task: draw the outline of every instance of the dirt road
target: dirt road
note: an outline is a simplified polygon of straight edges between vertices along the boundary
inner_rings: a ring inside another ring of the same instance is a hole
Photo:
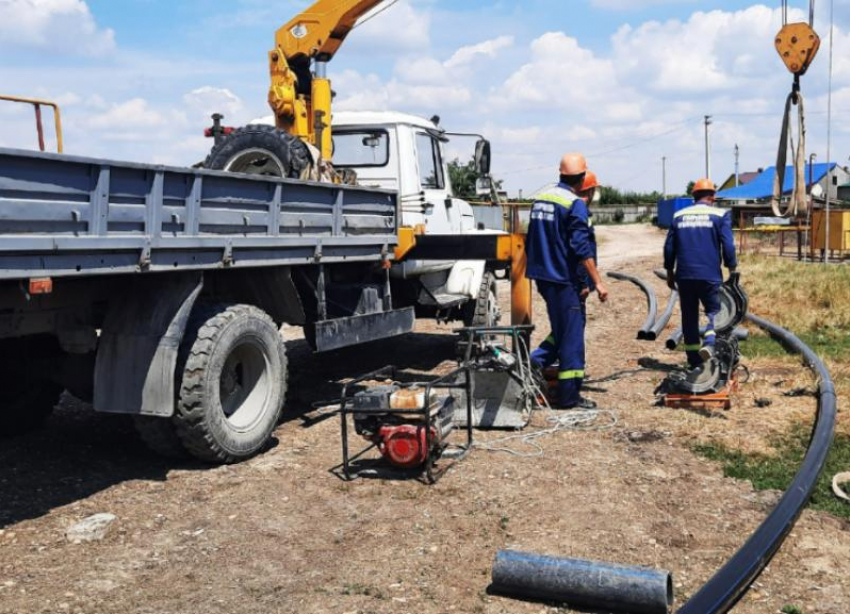
[[[340,460],[339,421],[310,410],[313,401],[334,397],[340,380],[393,362],[415,377],[449,369],[455,345],[449,329],[423,323],[414,336],[321,357],[311,356],[302,340],[289,343],[290,360],[295,370],[287,420],[277,431],[275,445],[256,459],[235,467],[174,466],[147,453],[124,420],[94,415],[69,399],[42,432],[1,445],[0,467],[0,614],[271,614],[356,614],[537,613],[570,611],[487,595],[490,571],[496,550],[508,547],[553,554],[664,568],[674,572],[677,604],[681,605],[743,542],[776,501],[775,493],[755,493],[749,484],[723,478],[721,468],[690,453],[693,442],[717,440],[757,447],[793,420],[811,418],[815,406],[812,398],[784,399],[783,391],[812,382],[792,364],[753,363],[754,380],[742,388],[733,411],[719,415],[672,411],[654,406],[653,390],[666,368],[682,359],[634,337],[646,309],[638,291],[626,284],[611,284],[612,303],[590,307],[589,370],[594,378],[637,366],[640,358],[656,361],[657,369],[600,386],[593,396],[618,419],[615,427],[597,432],[566,432],[542,440],[542,457],[476,452],[432,488],[415,481],[364,480],[344,484],[331,471]],[[734,611],[740,614],[777,613],[784,605],[797,604],[808,614],[844,614],[850,610],[850,526],[822,513],[806,512],[772,565]],[[667,294],[649,272],[658,265],[662,234],[645,226],[601,227],[603,268],[635,272],[654,282],[661,297]],[[89,515],[106,512],[118,517],[102,541],[74,545],[65,538],[66,528]],[[543,305],[537,304],[538,337],[547,334]],[[755,409],[756,396],[775,400],[769,409]],[[482,442],[502,435],[482,434]]]

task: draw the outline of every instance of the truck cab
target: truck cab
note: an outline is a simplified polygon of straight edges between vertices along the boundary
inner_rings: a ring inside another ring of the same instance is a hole
[[[471,204],[454,196],[444,146],[449,140],[445,132],[433,121],[407,114],[394,112],[336,112],[333,120],[334,165],[337,169],[355,172],[359,185],[393,190],[399,194],[402,226],[420,228],[425,234],[464,235],[479,233]],[[411,260],[395,264],[391,272],[394,282],[394,297],[406,304],[414,305],[421,316],[449,320],[462,320],[469,325],[495,325],[500,319],[497,300],[495,279],[483,261],[426,261]]]

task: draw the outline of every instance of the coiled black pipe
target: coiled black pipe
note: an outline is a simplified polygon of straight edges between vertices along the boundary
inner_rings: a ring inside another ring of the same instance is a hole
[[[655,323],[650,331],[646,334],[645,339],[651,341],[657,340],[659,336],[666,328],[672,318],[676,305],[679,300],[679,293],[674,289],[671,293],[666,309],[659,319]]]
[[[675,330],[666,341],[665,343],[668,350],[673,351],[677,350],[677,349],[682,342],[684,335],[681,327]],[[739,341],[747,341],[750,335],[749,330],[741,327],[735,329],[734,334],[735,339]],[[704,327],[700,329],[700,335],[704,334],[706,329]]]
[[[801,466],[791,485],[773,511],[735,555],[679,610],[677,614],[726,614],[740,599],[770,562],[799,517],[810,498],[818,478],[823,469],[833,439],[837,408],[837,402],[834,384],[827,369],[818,356],[797,337],[788,331],[764,319],[751,315],[747,318],[785,345],[789,350],[802,355],[808,365],[820,378],[817,418],[808,450]]]
[[[630,282],[636,285],[643,291],[647,298],[648,306],[648,313],[647,318],[643,326],[638,333],[637,338],[641,340],[648,339],[648,336],[655,323],[657,318],[658,304],[657,298],[653,288],[639,278],[619,273],[609,272],[607,277],[620,281],[625,281]]]

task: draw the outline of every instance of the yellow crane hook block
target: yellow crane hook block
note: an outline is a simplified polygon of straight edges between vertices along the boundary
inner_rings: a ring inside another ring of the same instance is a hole
[[[814,60],[820,47],[821,41],[819,36],[809,24],[803,22],[785,25],[775,39],[776,48],[786,66],[794,75],[803,76]]]

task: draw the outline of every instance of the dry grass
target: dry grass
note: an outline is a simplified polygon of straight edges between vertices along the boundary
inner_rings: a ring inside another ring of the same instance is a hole
[[[766,256],[751,255],[740,258],[744,284],[751,296],[753,311],[777,322],[799,334],[832,330],[846,336],[850,328],[850,267],[813,265]]]

